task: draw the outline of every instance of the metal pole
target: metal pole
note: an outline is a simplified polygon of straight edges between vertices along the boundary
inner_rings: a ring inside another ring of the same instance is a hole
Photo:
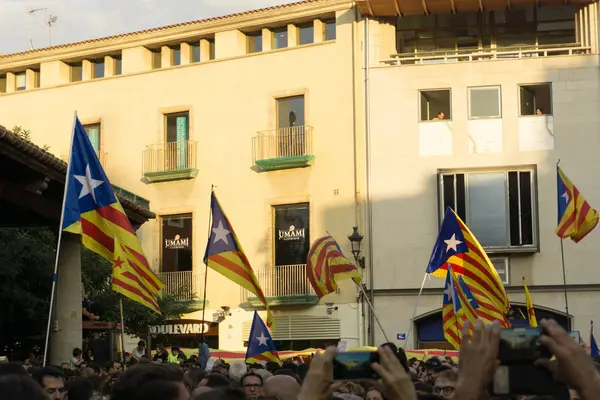
[[[565,303],[565,308],[567,320],[567,330],[570,331],[571,329],[571,324],[569,311],[568,298],[568,294],[566,276],[565,260],[564,257],[563,239],[561,237],[560,242],[561,258],[562,264],[563,284]]]
[[[362,292],[365,300],[371,311],[371,312],[379,327],[382,332],[386,342],[389,342],[389,340],[376,313],[370,300],[361,284],[359,284],[355,282]]]
[[[410,335],[412,332],[414,321],[419,304],[420,300],[420,297],[424,288],[426,282],[427,274],[425,274],[420,289],[417,300],[410,322],[409,330],[406,337],[404,345],[404,347],[406,350]]]
[[[73,128],[71,134],[71,140],[67,170],[65,178],[65,185],[63,197],[60,221],[56,253],[54,269],[52,280],[52,285],[47,326],[45,341],[44,351],[43,366],[46,366],[48,353],[49,342],[51,326],[52,326],[52,318],[58,275],[58,270],[63,229],[64,214],[68,184],[68,178],[70,173],[73,148],[73,141],[76,121],[77,119],[77,111],[74,115]]]
[[[198,356],[202,360],[204,355],[199,352],[205,348],[201,345],[205,343],[204,326],[205,328],[205,314],[206,308],[207,288],[208,268],[208,264],[206,261],[205,266],[205,272],[203,293],[202,324],[201,343]],[[210,241],[211,232],[212,226],[211,228],[212,220],[212,199],[214,192],[215,185],[211,185],[211,206],[209,207],[208,230],[208,241]],[[206,361],[208,362],[208,358]]]
[[[119,305],[120,309],[121,330],[121,360],[124,364],[125,360],[125,342],[124,338],[125,334],[124,317],[123,306],[123,301],[121,296]]]

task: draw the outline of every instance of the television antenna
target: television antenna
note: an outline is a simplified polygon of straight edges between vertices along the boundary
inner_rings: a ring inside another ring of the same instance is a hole
[[[32,34],[32,26],[31,21],[32,23],[32,18],[37,12],[47,10],[47,8],[39,8],[35,9],[32,9],[28,11],[28,29],[29,49],[32,50],[35,48]]]
[[[57,22],[58,18],[58,16],[53,15],[49,14],[47,24],[49,28],[49,44],[51,48],[52,46],[52,26]]]

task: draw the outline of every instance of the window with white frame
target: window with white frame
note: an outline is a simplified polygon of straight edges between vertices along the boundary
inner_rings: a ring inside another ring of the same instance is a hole
[[[536,208],[536,166],[525,166],[488,170],[439,171],[439,194],[440,216],[444,213],[446,207],[451,207],[469,227],[480,243],[489,252],[511,252],[520,251],[533,252],[538,250]]]
[[[502,116],[501,109],[501,90],[500,86],[484,86],[482,87],[472,87],[468,88],[469,118],[473,119],[484,118],[499,118]]]
[[[510,283],[509,268],[509,256],[496,256],[489,259],[496,270],[502,282],[502,283],[506,285]]]

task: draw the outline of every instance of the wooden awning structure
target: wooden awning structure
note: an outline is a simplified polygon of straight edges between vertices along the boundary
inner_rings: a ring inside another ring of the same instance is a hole
[[[355,0],[361,15],[369,17],[392,17],[408,15],[421,15],[454,13],[501,10],[516,8],[523,8],[537,6],[552,6],[569,4],[572,5],[586,5],[594,2],[589,0]]]
[[[30,142],[21,138],[0,125],[0,226],[7,227],[46,226],[57,229],[59,228],[67,166],[65,162]],[[135,230],[149,219],[155,219],[155,214],[142,205],[128,198],[118,195],[120,201]]]

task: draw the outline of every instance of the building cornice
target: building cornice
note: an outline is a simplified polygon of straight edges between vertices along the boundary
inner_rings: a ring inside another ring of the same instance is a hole
[[[157,45],[170,42],[180,42],[225,31],[238,29],[243,30],[248,30],[279,25],[314,16],[351,8],[355,3],[350,0],[308,0],[308,1],[284,5],[225,16],[189,22],[146,30],[73,43],[42,49],[0,56],[0,69],[7,70],[51,61],[84,58],[94,55],[115,53],[126,48]]]

